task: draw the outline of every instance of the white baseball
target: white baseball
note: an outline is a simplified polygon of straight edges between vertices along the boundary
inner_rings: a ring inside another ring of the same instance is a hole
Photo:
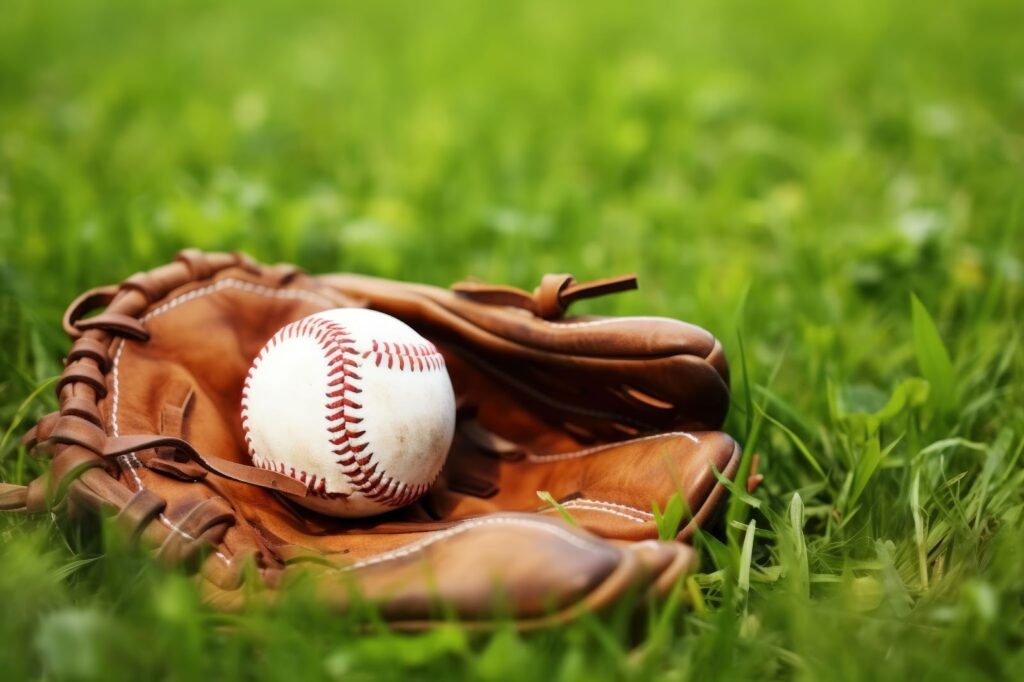
[[[298,503],[326,514],[349,517],[368,516],[411,503],[427,491],[441,469],[452,440],[455,420],[454,392],[442,356],[434,346],[406,324],[384,313],[363,309],[334,309],[311,315],[281,328],[258,354],[249,371],[242,395],[242,424],[251,459],[256,466],[285,474],[307,485],[307,497],[293,497]]]

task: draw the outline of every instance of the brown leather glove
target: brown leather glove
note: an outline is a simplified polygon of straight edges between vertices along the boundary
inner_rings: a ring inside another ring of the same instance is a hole
[[[652,510],[678,491],[692,514],[677,535],[683,542],[713,510],[724,492],[712,469],[732,478],[739,464],[739,447],[719,429],[728,408],[728,370],[719,344],[708,332],[678,321],[656,317],[566,319],[563,312],[573,300],[636,286],[632,276],[579,285],[569,275],[547,275],[535,293],[465,282],[448,290],[352,275],[308,276],[291,266],[262,267],[239,255],[185,252],[170,264],[83,295],[68,308],[63,327],[74,340],[58,388],[61,412],[43,418],[25,439],[29,447],[52,456],[51,474],[27,486],[0,486],[0,509],[38,511],[56,505],[73,510],[109,508],[128,532],[155,546],[158,557],[173,563],[201,556],[200,579],[213,602],[229,609],[242,601],[242,567],[252,560],[269,588],[295,572],[311,574],[324,599],[345,609],[354,583],[388,621],[411,628],[440,618],[439,602],[466,622],[487,623],[498,607],[528,626],[564,620],[583,609],[604,607],[637,588],[664,594],[693,563],[693,551],[681,542],[659,542]],[[445,358],[458,400],[458,426],[449,459],[433,488],[416,504],[368,519],[341,519],[322,516],[290,503],[279,491],[304,496],[306,487],[294,479],[250,466],[242,436],[239,409],[243,380],[254,356],[279,327],[317,311],[341,306],[367,306],[400,318],[436,344]],[[562,509],[539,500],[537,491],[549,491]]]

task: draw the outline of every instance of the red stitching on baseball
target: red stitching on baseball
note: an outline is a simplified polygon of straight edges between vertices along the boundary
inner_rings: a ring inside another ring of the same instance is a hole
[[[364,419],[347,413],[346,409],[361,409],[362,405],[346,396],[363,392],[357,383],[363,378],[351,370],[360,364],[355,358],[365,360],[372,355],[374,364],[379,367],[386,357],[388,369],[392,369],[397,358],[399,371],[421,371],[444,369],[443,358],[433,344],[393,344],[373,340],[371,350],[360,354],[351,345],[355,339],[339,324],[321,318],[311,317],[290,324],[278,331],[261,351],[248,371],[242,394],[242,427],[249,455],[257,467],[276,471],[307,484],[308,493],[328,500],[346,496],[340,493],[326,492],[326,479],[290,467],[287,473],[285,465],[260,456],[255,452],[249,430],[248,410],[249,384],[254,372],[270,350],[286,339],[311,338],[323,349],[329,369],[327,377],[335,377],[328,382],[326,410],[336,410],[327,416],[328,421],[339,423],[329,425],[326,430],[334,436],[329,441],[343,471],[357,490],[368,498],[388,506],[397,507],[405,505],[421,496],[430,487],[430,483],[410,484],[399,481],[377,470],[379,463],[373,461],[373,453],[362,454],[370,443],[356,442],[366,431],[351,430],[348,426],[360,424]]]
[[[374,340],[370,350],[363,352],[361,356],[364,360],[373,356],[373,363],[379,367],[386,359],[388,368],[393,370],[396,360],[399,370],[410,371],[417,371],[438,370],[444,367],[443,358],[433,344],[392,344],[388,342],[378,342]]]

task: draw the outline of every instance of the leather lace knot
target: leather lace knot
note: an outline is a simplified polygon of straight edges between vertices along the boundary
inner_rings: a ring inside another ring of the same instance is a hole
[[[459,296],[485,304],[517,307],[528,311],[544,319],[556,319],[564,315],[571,304],[579,300],[607,295],[638,288],[637,278],[634,273],[579,283],[571,274],[548,274],[542,277],[540,285],[530,292],[513,287],[470,281],[458,282],[450,287]]]

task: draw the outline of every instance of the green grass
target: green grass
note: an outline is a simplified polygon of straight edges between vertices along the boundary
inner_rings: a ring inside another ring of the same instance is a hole
[[[204,610],[184,574],[155,565],[92,522],[4,516],[0,521],[0,668],[5,679],[283,678],[678,679],[1014,679],[1024,664],[1024,360],[1020,333],[1024,255],[1024,6],[1013,0],[934,3],[657,2],[517,3],[62,2],[7,0],[0,17],[0,432],[0,478],[25,482],[42,468],[15,445],[24,425],[55,406],[50,387],[23,401],[56,373],[66,345],[58,319],[77,292],[164,263],[180,248],[241,249],[262,260],[296,261],[313,272],[346,270],[445,284],[468,275],[531,288],[545,271],[569,271],[582,278],[638,271],[642,291],[582,305],[580,312],[666,314],[702,324],[722,338],[733,362],[735,399],[727,429],[760,458],[766,481],[754,498],[734,496],[723,528],[698,540],[703,571],[648,620],[593,620],[539,634],[470,636],[453,627],[410,638],[330,614],[300,593],[279,608],[229,616]]]

